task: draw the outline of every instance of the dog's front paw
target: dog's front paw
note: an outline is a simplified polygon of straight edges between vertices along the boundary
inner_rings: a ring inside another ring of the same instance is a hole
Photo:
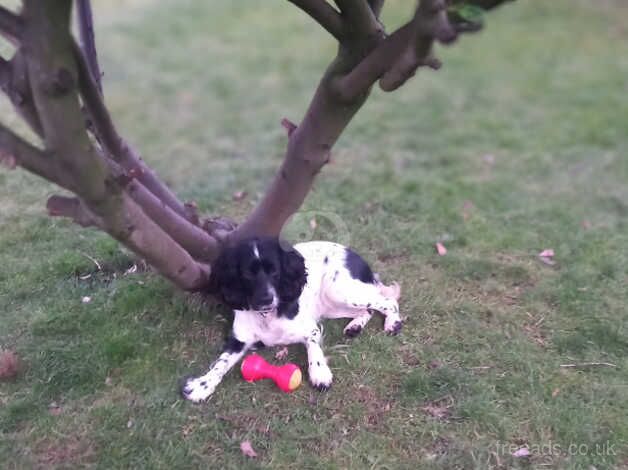
[[[320,365],[316,364],[309,367],[309,379],[312,386],[316,389],[320,391],[325,391],[329,389],[332,385],[333,375],[329,367],[325,364]]]
[[[197,403],[205,401],[211,396],[216,387],[212,385],[203,377],[196,378],[192,377],[183,381],[180,391],[182,396],[187,400]]]

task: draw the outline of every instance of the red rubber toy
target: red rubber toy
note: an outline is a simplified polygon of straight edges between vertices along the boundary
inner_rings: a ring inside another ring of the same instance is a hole
[[[281,390],[287,393],[294,391],[301,384],[302,378],[302,374],[300,368],[296,365],[291,363],[281,366],[274,366],[270,364],[257,354],[253,354],[246,357],[242,363],[241,370],[244,380],[251,382],[268,378],[272,379]]]

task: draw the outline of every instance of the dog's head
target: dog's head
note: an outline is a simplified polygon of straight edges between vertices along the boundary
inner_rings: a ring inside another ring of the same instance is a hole
[[[225,249],[212,267],[211,286],[212,291],[219,293],[230,308],[237,310],[255,310],[265,314],[275,310],[282,303],[291,303],[300,297],[307,276],[303,257],[293,248],[275,238],[252,238]]]

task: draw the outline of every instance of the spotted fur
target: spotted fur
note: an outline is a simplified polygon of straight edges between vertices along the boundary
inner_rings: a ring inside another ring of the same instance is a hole
[[[197,402],[208,399],[227,372],[256,344],[270,346],[300,343],[305,346],[308,358],[308,374],[311,385],[318,390],[327,390],[332,384],[333,376],[322,349],[322,332],[319,323],[324,319],[351,318],[344,331],[347,336],[356,336],[363,330],[375,310],[385,316],[384,329],[389,334],[398,334],[402,326],[398,303],[400,291],[398,284],[383,285],[365,261],[356,253],[340,244],[318,241],[298,244],[293,247],[285,246],[275,238],[256,238],[244,241],[224,252],[215,264],[212,282],[213,288],[234,311],[234,320],[230,337],[222,353],[203,376],[186,379],[181,391],[186,399]]]

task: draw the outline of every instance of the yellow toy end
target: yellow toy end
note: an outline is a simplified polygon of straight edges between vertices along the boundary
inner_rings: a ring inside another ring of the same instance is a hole
[[[289,384],[289,390],[292,391],[299,387],[302,381],[302,374],[300,369],[296,369],[298,370],[295,370],[290,379]]]

